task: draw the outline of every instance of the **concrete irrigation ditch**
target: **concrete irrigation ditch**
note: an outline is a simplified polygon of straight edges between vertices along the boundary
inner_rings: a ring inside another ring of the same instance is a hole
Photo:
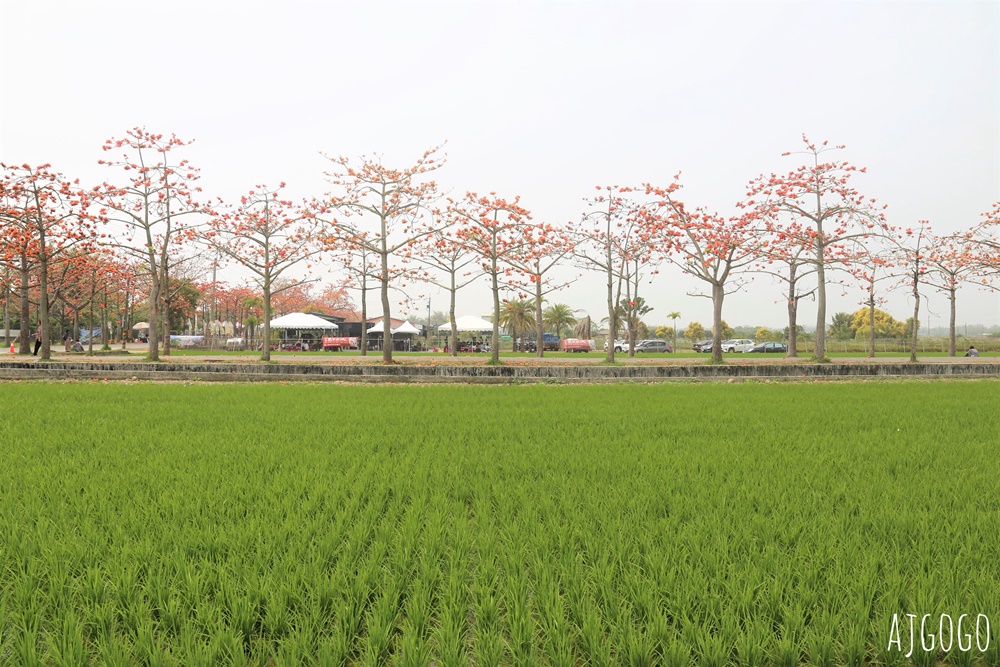
[[[629,365],[615,366],[572,364],[483,366],[437,365],[369,365],[351,364],[175,362],[22,362],[0,361],[0,380],[56,380],[79,379],[251,382],[299,381],[326,382],[440,382],[497,384],[527,382],[584,383],[686,381],[849,379],[896,378],[902,377],[946,378],[1000,377],[1000,363],[980,362],[942,362],[914,363],[902,362],[809,364],[805,363],[775,363],[714,365],[696,364]]]

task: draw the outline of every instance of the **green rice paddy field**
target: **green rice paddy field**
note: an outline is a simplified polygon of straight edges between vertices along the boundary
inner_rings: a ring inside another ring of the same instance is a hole
[[[813,384],[528,386],[397,386],[0,383],[0,664],[7,665],[870,665],[1000,665],[1000,382],[972,381]],[[913,655],[907,615],[917,614]]]

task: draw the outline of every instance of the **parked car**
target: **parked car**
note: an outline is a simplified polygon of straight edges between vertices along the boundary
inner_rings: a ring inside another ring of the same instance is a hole
[[[699,341],[694,343],[693,348],[695,352],[711,352],[713,346],[713,342],[710,338],[709,340]]]
[[[788,349],[786,344],[778,342],[765,342],[757,345],[749,351],[751,352],[756,353],[787,353]]]
[[[561,339],[558,335],[550,333],[543,333],[543,351],[559,351]],[[537,338],[531,338],[529,339],[525,339],[522,350],[528,352],[532,352],[536,351]]]
[[[663,340],[657,339],[649,339],[636,342],[635,353],[673,353],[673,348],[669,343]]]
[[[614,352],[619,353],[628,350],[628,341],[623,339],[619,339],[614,341]],[[604,348],[605,353],[608,349],[608,341],[605,341]]]
[[[754,341],[747,339],[733,339],[722,342],[722,351],[731,353],[736,352],[747,352],[751,350],[755,347]]]

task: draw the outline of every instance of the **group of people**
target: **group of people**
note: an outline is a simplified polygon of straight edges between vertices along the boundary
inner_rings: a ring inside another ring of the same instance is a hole
[[[78,352],[83,352],[83,347],[81,343],[73,338],[68,331],[64,333],[63,340],[65,352],[75,351]],[[34,345],[31,357],[32,356],[37,356],[42,344],[42,332],[40,327],[35,330],[33,335],[34,339]]]

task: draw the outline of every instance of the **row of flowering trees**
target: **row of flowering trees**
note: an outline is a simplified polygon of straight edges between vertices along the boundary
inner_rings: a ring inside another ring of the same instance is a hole
[[[785,174],[762,175],[750,181],[730,217],[684,200],[679,173],[667,184],[603,185],[584,201],[584,212],[566,225],[536,220],[517,197],[469,192],[464,197],[445,198],[433,176],[445,162],[441,145],[425,152],[413,165],[400,169],[383,164],[378,157],[328,157],[330,192],[296,203],[283,194],[286,184],[254,186],[237,203],[207,198],[198,186],[199,171],[180,156],[189,142],[135,128],[103,145],[110,179],[87,189],[47,166],[4,165],[0,189],[0,261],[6,294],[20,295],[21,351],[27,352],[29,311],[32,300],[43,340],[42,357],[48,357],[49,312],[54,303],[113,303],[125,311],[143,298],[149,318],[149,358],[158,360],[161,347],[169,354],[169,335],[160,340],[177,279],[193,265],[237,264],[251,277],[260,305],[265,341],[275,299],[310,282],[314,263],[338,266],[350,286],[360,290],[362,318],[367,320],[367,292],[377,291],[387,340],[393,301],[417,282],[435,283],[449,291],[454,351],[456,293],[476,279],[489,281],[493,311],[493,360],[498,362],[499,330],[505,304],[500,295],[511,290],[534,297],[538,355],[542,355],[542,303],[546,295],[571,283],[575,269],[594,271],[605,277],[609,330],[626,329],[634,346],[635,325],[645,308],[645,291],[662,268],[671,264],[704,284],[699,295],[712,299],[715,359],[721,360],[722,315],[726,296],[742,288],[752,273],[768,274],[779,280],[788,306],[789,354],[795,357],[798,304],[805,297],[817,299],[815,356],[825,357],[827,291],[830,284],[860,287],[874,310],[889,289],[904,283],[913,296],[916,324],[922,286],[946,291],[952,300],[952,327],[956,290],[965,282],[989,286],[1000,268],[1000,203],[962,233],[936,238],[923,220],[906,229],[888,223],[882,206],[853,187],[852,178],[865,170],[827,156],[838,148],[803,139],[803,162]],[[392,346],[385,346],[383,361],[392,361]],[[614,346],[608,346],[607,361],[614,361]]]

